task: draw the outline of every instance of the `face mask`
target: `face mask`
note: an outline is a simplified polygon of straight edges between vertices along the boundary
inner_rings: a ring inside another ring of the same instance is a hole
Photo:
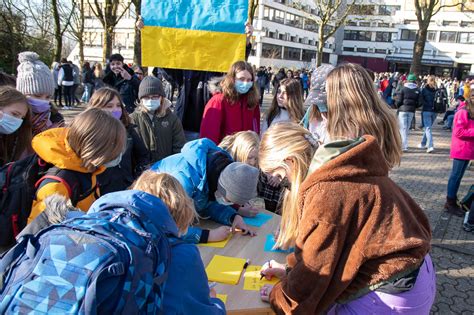
[[[42,113],[47,111],[50,110],[50,105],[48,100],[45,100],[33,98],[28,98],[28,102],[32,108],[32,111],[35,113]]]
[[[240,94],[246,94],[250,89],[253,85],[253,82],[244,82],[240,80],[236,80],[235,83],[235,87],[236,91]]]
[[[15,132],[15,131],[19,129],[23,122],[23,119],[17,118],[8,114],[4,113],[3,112],[3,116],[0,120],[0,134],[11,134]]]
[[[148,110],[150,111],[154,111],[158,109],[160,107],[161,103],[161,99],[158,100],[154,99],[143,99],[142,102],[143,106]]]
[[[114,110],[110,112],[113,117],[118,120],[121,118],[122,114],[122,110],[121,109],[119,110]]]
[[[217,202],[222,205],[229,206],[234,204],[232,202],[228,202],[225,198],[226,197],[222,197],[215,195],[216,199],[216,203]]]
[[[112,168],[118,166],[120,164],[122,157],[122,152],[117,158],[104,164],[105,167],[108,168]]]

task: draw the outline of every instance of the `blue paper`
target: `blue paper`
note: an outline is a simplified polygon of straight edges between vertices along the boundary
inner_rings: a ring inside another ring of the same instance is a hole
[[[277,249],[273,249],[273,247],[275,244],[275,240],[273,235],[269,234],[268,234],[266,238],[266,241],[264,247],[264,251],[269,252],[277,252],[286,253],[290,253],[294,251],[294,248],[291,248],[287,250]]]
[[[244,217],[243,219],[246,224],[253,226],[260,227],[273,217],[272,216],[268,214],[260,213],[253,217]]]

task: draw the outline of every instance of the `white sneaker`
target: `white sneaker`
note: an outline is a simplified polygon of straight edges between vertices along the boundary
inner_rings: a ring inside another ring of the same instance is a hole
[[[426,152],[429,153],[430,153],[434,151],[434,149],[435,148],[432,147],[428,148]]]
[[[420,145],[419,143],[417,147],[421,149],[425,149],[428,147],[426,145],[422,145],[420,142]]]

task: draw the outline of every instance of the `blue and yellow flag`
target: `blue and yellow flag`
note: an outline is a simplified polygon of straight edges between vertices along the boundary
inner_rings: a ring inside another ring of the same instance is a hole
[[[246,45],[245,24],[248,14],[248,0],[143,0],[141,12],[145,27],[142,30],[142,66],[147,66],[182,69],[227,72],[231,64],[236,61],[245,59],[245,49]]]

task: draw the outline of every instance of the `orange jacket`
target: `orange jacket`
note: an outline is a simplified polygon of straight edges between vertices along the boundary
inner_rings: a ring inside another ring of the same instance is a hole
[[[68,128],[55,128],[44,131],[33,138],[32,143],[33,150],[37,153],[40,158],[49,163],[61,169],[66,169],[85,173],[89,173],[82,165],[82,161],[71,148],[67,140]],[[36,191],[36,200],[33,201],[32,209],[28,220],[28,224],[45,209],[44,199],[53,194],[57,193],[64,196],[69,197],[68,191],[65,185],[59,182],[52,182],[46,184]],[[99,190],[95,194],[91,194],[83,200],[79,201],[76,207],[86,212],[95,200],[95,195],[99,195]],[[100,166],[92,175],[91,182],[91,188],[96,186],[96,176],[106,170],[105,166]]]

